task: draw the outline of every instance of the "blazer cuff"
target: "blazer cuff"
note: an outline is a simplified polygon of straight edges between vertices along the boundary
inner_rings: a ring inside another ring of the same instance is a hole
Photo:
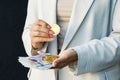
[[[88,66],[88,60],[89,56],[87,52],[85,51],[88,50],[85,46],[86,45],[82,45],[82,46],[72,48],[76,51],[76,52],[78,56],[78,59],[75,71],[75,75],[78,75],[83,74],[87,72],[88,72],[88,67],[85,66]],[[83,55],[83,53],[84,53],[84,54]]]

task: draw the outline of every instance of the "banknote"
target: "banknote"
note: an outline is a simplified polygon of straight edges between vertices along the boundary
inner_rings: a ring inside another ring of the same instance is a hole
[[[54,55],[43,53],[43,54],[35,56],[25,57],[19,57],[18,60],[24,67],[31,68],[35,68],[44,70],[49,69],[53,68],[52,67],[52,62],[59,57],[57,56],[59,55]]]

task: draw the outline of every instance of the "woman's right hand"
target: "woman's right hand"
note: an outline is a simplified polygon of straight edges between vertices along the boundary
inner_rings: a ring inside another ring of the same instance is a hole
[[[49,42],[54,40],[54,35],[53,37],[54,32],[51,30],[51,26],[47,23],[41,20],[39,20],[33,24],[30,28],[30,35],[32,46],[34,49],[39,49],[37,48],[43,47],[41,46],[45,43],[43,42]]]

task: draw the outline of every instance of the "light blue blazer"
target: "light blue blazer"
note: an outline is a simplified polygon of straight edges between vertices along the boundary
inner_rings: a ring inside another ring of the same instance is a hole
[[[68,28],[62,48],[61,52],[69,48],[72,48],[77,52],[78,56],[78,60],[77,64],[75,63],[68,65],[70,66],[59,70],[56,74],[54,70],[43,71],[34,69],[31,69],[29,79],[32,80],[83,80],[120,80],[120,0],[75,0],[74,3],[71,18],[69,23]],[[29,0],[28,8],[28,12],[25,26],[22,37],[26,51],[29,56],[31,56],[31,49],[32,51],[31,45],[31,41],[29,35],[29,29],[30,25],[34,23],[36,20],[41,19],[49,23],[50,24],[55,24],[56,22],[56,4],[57,0]],[[42,49],[40,49],[50,53],[57,54],[57,39],[56,37],[54,41],[50,43],[46,43]],[[59,77],[57,77],[57,73],[59,75]],[[50,76],[47,78],[45,77]]]

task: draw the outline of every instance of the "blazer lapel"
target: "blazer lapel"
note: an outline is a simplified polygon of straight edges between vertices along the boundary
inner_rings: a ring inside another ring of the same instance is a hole
[[[68,30],[67,30],[64,42],[62,47],[62,51],[66,48],[74,36],[78,29],[85,17],[92,4],[94,1],[95,0],[75,0],[75,2],[73,6],[73,9],[71,17],[70,22],[68,26]]]
[[[56,4],[57,0],[40,0],[42,1],[40,6],[42,6],[42,17],[44,20],[50,24],[55,24],[56,22]]]

